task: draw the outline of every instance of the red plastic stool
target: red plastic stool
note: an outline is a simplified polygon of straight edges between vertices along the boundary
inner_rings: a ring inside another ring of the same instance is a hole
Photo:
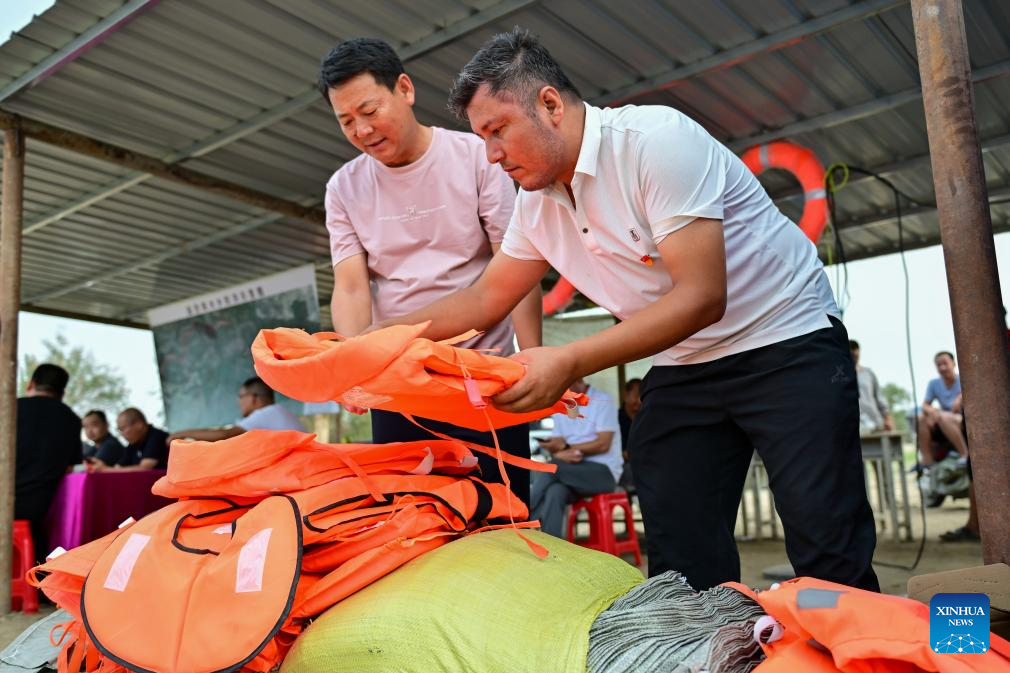
[[[567,539],[573,543],[620,557],[622,553],[633,553],[636,565],[641,565],[642,560],[637,535],[634,528],[634,519],[631,504],[624,490],[611,493],[599,494],[589,498],[577,500],[572,506],[569,517]],[[578,513],[585,509],[589,515],[590,535],[587,540],[577,541],[574,536]],[[626,535],[618,539],[614,531],[613,509],[617,507],[623,510],[625,519]]]
[[[14,552],[12,567],[13,567],[11,590],[12,602],[12,610],[16,610],[20,607],[21,611],[29,614],[37,612],[39,605],[37,589],[25,581],[25,575],[35,564],[34,549],[29,522],[25,520],[15,520],[12,533]]]

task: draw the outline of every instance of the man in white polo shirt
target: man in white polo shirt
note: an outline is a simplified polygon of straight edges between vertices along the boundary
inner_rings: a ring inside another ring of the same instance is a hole
[[[556,473],[535,473],[532,485],[530,519],[539,519],[543,531],[557,537],[564,537],[564,509],[577,496],[587,496],[613,492],[621,477],[623,460],[617,408],[612,397],[602,390],[592,387],[581,377],[571,385],[571,391],[587,394],[588,404],[580,409],[580,417],[572,418],[565,414],[553,414],[552,437],[540,445],[552,454],[551,461],[557,465]]]
[[[170,446],[172,441],[179,439],[190,439],[208,441],[218,441],[239,435],[251,430],[294,430],[305,432],[305,427],[297,417],[285,407],[276,402],[274,391],[258,377],[253,377],[243,382],[238,392],[238,401],[241,418],[231,425],[218,428],[199,428],[177,431],[167,437],[166,444]]]
[[[369,38],[354,38],[340,43],[326,55],[320,67],[319,90],[332,109],[346,139],[362,154],[340,167],[326,185],[325,205],[334,276],[331,312],[336,331],[346,336],[357,335],[372,322],[412,311],[475,282],[498,249],[513,210],[516,190],[511,180],[485,159],[482,141],[474,135],[420,124],[414,115],[415,88],[395,51],[385,41]],[[513,321],[520,349],[541,345],[541,300],[539,286],[532,288],[510,319],[507,311],[480,336],[460,346],[495,350],[506,356],[513,353]],[[376,410],[371,411],[372,440],[377,443],[418,440],[434,437],[399,414]],[[520,424],[498,432],[503,450],[528,459],[530,454],[528,425]],[[492,445],[491,435],[428,419],[417,419],[425,428],[487,446]],[[529,499],[529,472],[509,465],[507,470],[513,491],[526,503]],[[500,482],[498,465],[493,457],[478,454],[483,479]]]
[[[653,106],[600,109],[586,104],[545,48],[528,32],[517,29],[487,42],[456,78],[449,104],[485,140],[487,156],[522,186],[502,248],[475,285],[397,322],[435,321],[426,335],[436,338],[495,323],[552,265],[584,294],[622,319],[620,324],[563,347],[530,349],[514,357],[528,364],[528,376],[493,400],[499,408],[515,411],[545,407],[579,376],[654,354],[654,366],[641,385],[642,406],[631,428],[630,451],[647,534],[650,574],[677,569],[698,590],[741,576],[733,528],[752,451],[761,454],[785,529],[787,553],[797,573],[874,590],[879,588],[871,563],[875,542],[874,520],[866,496],[860,455],[856,377],[846,337],[814,246],[777,208],[740,160],[693,121],[672,108]]]

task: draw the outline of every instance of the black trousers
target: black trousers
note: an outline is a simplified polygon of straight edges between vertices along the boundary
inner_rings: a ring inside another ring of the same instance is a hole
[[[43,563],[50,551],[48,541],[48,535],[45,523],[50,506],[55,496],[55,487],[51,490],[36,491],[29,493],[16,493],[14,505],[14,518],[27,520],[30,525],[36,563]]]
[[[436,437],[414,424],[398,413],[372,409],[371,416],[373,443],[383,443],[432,439]],[[529,424],[521,424],[496,431],[502,451],[524,458],[530,459]],[[493,448],[494,442],[490,432],[481,432],[429,419],[415,418],[421,425],[446,435],[465,441]],[[506,470],[513,493],[529,507],[530,503],[530,471],[506,464]],[[503,483],[496,458],[475,451],[482,480],[491,483]]]
[[[752,452],[756,450],[767,468],[777,510],[783,522],[787,554],[797,574],[872,590],[880,590],[871,563],[876,541],[875,523],[865,490],[859,438],[858,386],[844,326],[832,317],[832,327],[775,344],[696,365],[654,367],[644,379],[641,390],[643,405],[631,429],[630,454],[646,530],[650,576],[669,570],[680,571],[697,591],[740,578],[740,562],[734,536],[737,513]]]

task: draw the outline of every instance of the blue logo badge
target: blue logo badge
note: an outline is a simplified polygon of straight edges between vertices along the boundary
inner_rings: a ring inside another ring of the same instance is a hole
[[[940,593],[933,596],[930,601],[930,643],[933,650],[939,653],[981,653],[989,650],[990,640],[990,600],[987,595],[980,593]]]

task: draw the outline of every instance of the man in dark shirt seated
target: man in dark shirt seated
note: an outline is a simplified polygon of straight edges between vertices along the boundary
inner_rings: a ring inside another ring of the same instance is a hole
[[[121,412],[117,418],[117,428],[119,432],[128,443],[121,461],[114,466],[96,460],[91,469],[97,471],[112,469],[123,471],[136,471],[167,468],[168,452],[167,440],[168,433],[151,425],[140,410],[132,407]]]
[[[83,418],[83,425],[86,436],[90,443],[84,447],[84,458],[90,462],[94,459],[102,461],[106,465],[116,465],[122,461],[125,453],[125,446],[110,433],[106,414],[100,410],[91,410]]]
[[[69,378],[68,372],[60,366],[42,363],[34,372],[26,390],[26,396],[17,400],[16,463],[15,486],[15,519],[27,519],[31,526],[36,562],[43,562],[49,551],[44,522],[62,477],[83,459],[80,436],[81,420],[62,400]]]

